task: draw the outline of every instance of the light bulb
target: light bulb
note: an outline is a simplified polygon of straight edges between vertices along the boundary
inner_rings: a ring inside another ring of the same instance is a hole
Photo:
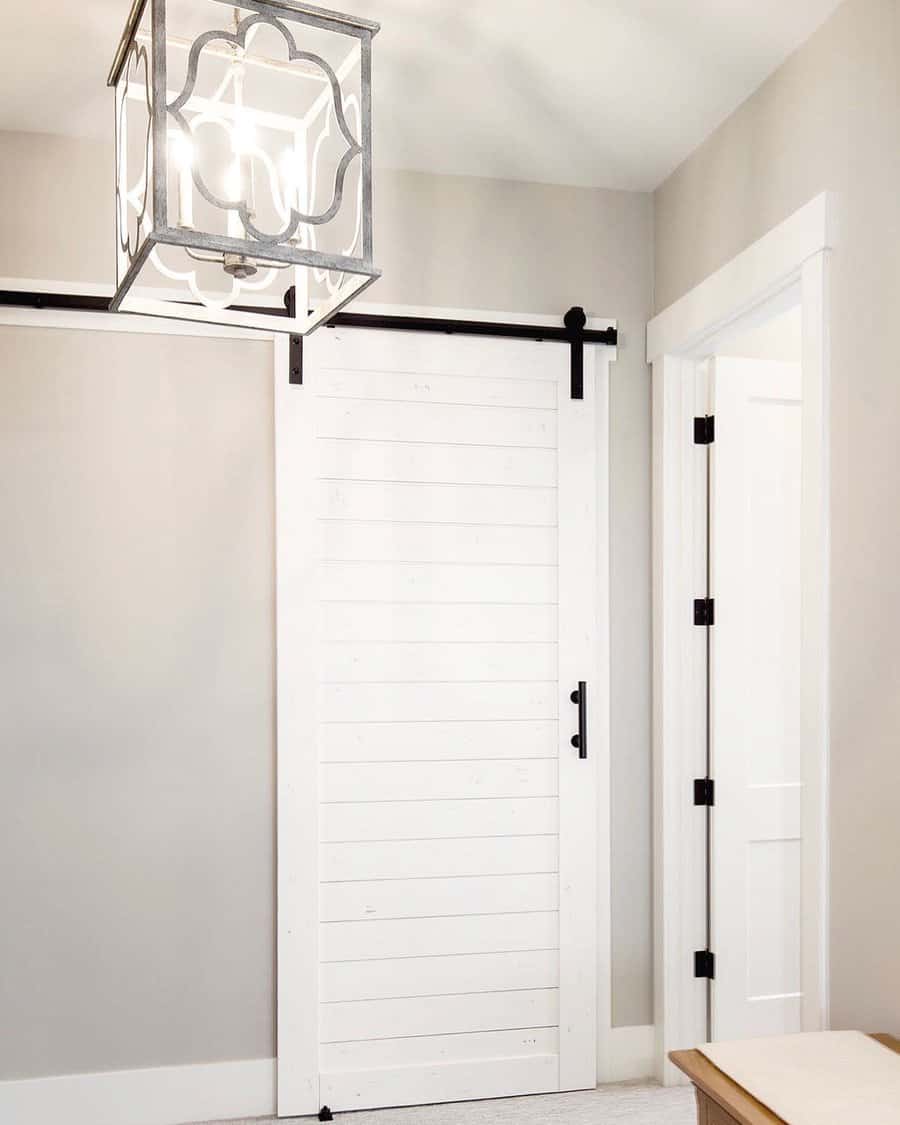
[[[250,153],[255,145],[255,128],[246,115],[241,115],[235,121],[231,128],[232,150],[236,155],[245,155]]]
[[[235,160],[229,166],[225,178],[225,189],[226,197],[229,201],[234,202],[240,201],[243,196],[243,182],[242,171],[240,161]]]
[[[291,147],[284,150],[279,159],[279,168],[283,181],[288,188],[296,188],[299,182],[299,163],[295,151]]]
[[[244,197],[244,185],[242,169],[242,162],[240,158],[236,158],[230,164],[225,176],[225,185],[226,199],[230,202],[242,202]],[[230,237],[237,238],[242,238],[244,233],[242,223],[238,212],[234,209],[229,209],[227,213],[227,232]]]
[[[192,142],[180,128],[169,133],[171,159],[178,175],[179,226],[193,226],[193,190],[191,170],[194,158],[194,147]]]
[[[305,192],[306,176],[305,162],[301,153],[293,147],[289,147],[282,152],[278,162],[279,172],[284,189],[284,203],[287,208],[301,210],[301,196]]]
[[[180,130],[170,132],[170,151],[173,163],[180,170],[186,170],[192,167],[194,159],[194,146],[191,140]]]

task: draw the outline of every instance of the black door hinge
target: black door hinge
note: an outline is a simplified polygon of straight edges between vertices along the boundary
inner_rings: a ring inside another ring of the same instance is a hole
[[[715,955],[711,952],[707,950],[705,951],[697,951],[694,955],[694,978],[715,980]]]
[[[694,806],[713,807],[715,804],[715,783],[713,779],[709,778],[700,778],[694,780]]]
[[[715,417],[710,415],[694,418],[694,444],[703,445],[708,445],[714,443],[715,439]]]
[[[695,626],[707,627],[715,625],[715,601],[711,598],[703,598],[694,600],[694,622]]]

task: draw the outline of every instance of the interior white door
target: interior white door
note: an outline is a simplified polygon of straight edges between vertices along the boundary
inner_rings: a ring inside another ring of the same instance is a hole
[[[320,564],[309,578],[315,622],[290,613],[279,629],[318,682],[315,721],[287,736],[315,740],[319,782],[318,831],[318,953],[318,1102],[338,1110],[467,1099],[593,1087],[597,1063],[597,776],[592,741],[594,717],[606,686],[597,682],[597,428],[605,413],[606,361],[587,348],[584,401],[570,399],[568,348],[534,342],[328,328],[305,341],[303,400],[295,415],[295,440],[311,435],[313,451],[295,470],[313,475],[314,519],[296,529]],[[279,986],[279,1024],[289,1029],[279,1048],[279,1113],[310,1112],[309,1093],[291,1078],[310,1042],[290,1027],[293,1009],[302,1001],[291,974],[312,943],[299,917],[296,931],[280,926],[286,987]],[[588,683],[587,758],[572,746],[579,710],[569,697],[582,679]],[[279,861],[287,873],[295,863],[288,834],[279,843]],[[278,437],[282,446],[292,438],[289,421]],[[280,737],[279,761],[292,750]],[[278,487],[291,487],[286,465]]]
[[[802,894],[803,780],[800,730],[801,704],[801,365],[719,357],[712,366],[716,438],[711,450],[711,586],[715,601],[715,624],[711,631],[711,753],[716,803],[711,815],[711,920],[716,966],[712,994],[712,1035],[717,1041],[802,1031],[801,955],[804,918]]]

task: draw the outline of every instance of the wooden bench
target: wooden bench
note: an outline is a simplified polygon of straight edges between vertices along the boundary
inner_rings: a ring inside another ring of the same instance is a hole
[[[688,1076],[695,1088],[698,1108],[698,1125],[790,1125],[767,1108],[716,1066],[698,1050],[672,1051],[669,1056],[673,1064]],[[889,1035],[879,1034],[872,1037],[899,1054],[900,1040]]]

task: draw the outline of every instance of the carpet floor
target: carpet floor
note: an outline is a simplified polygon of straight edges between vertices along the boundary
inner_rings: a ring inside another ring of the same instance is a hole
[[[336,1123],[348,1125],[489,1125],[695,1125],[696,1113],[693,1093],[689,1088],[679,1087],[666,1089],[656,1085],[623,1084],[603,1087],[595,1091],[514,1098],[335,1114]],[[227,1125],[278,1125],[278,1118],[256,1118],[228,1122]],[[315,1123],[315,1118],[296,1119]],[[226,1125],[208,1122],[204,1125]]]

